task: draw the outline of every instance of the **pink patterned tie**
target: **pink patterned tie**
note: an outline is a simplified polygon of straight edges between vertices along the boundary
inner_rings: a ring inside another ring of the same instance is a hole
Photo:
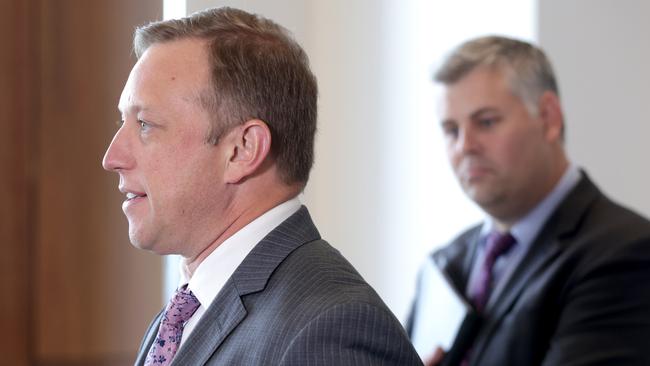
[[[486,251],[485,258],[480,270],[477,280],[478,284],[475,288],[471,298],[478,312],[482,312],[489,298],[493,284],[493,268],[498,257],[508,252],[512,246],[516,243],[516,239],[508,232],[502,233],[495,231],[488,235],[486,243]]]
[[[157,335],[150,349],[144,364],[146,366],[165,366],[170,364],[179,347],[184,326],[200,305],[198,300],[186,286],[184,286],[178,289],[166,307]]]

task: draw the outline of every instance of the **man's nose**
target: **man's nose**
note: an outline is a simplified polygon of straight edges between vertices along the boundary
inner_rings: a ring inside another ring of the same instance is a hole
[[[479,148],[479,143],[477,134],[469,128],[462,128],[459,132],[458,138],[455,145],[455,152],[464,154],[477,152]]]
[[[129,145],[126,136],[126,132],[124,124],[117,132],[113,138],[103,158],[102,163],[103,168],[108,171],[117,171],[130,168],[132,164],[132,159],[130,153]]]

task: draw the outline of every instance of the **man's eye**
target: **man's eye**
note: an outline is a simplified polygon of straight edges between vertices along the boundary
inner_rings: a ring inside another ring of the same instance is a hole
[[[450,137],[455,138],[458,136],[458,129],[457,127],[453,127],[445,130],[445,134]]]
[[[446,137],[451,138],[455,138],[458,136],[459,130],[457,126],[449,124],[445,124],[444,126],[443,124],[443,133]]]
[[[149,124],[142,120],[138,120],[139,125],[140,123],[141,130],[145,130],[149,128]]]
[[[480,126],[485,127],[490,127],[497,123],[498,119],[493,117],[489,118],[483,118],[479,119],[479,122]]]

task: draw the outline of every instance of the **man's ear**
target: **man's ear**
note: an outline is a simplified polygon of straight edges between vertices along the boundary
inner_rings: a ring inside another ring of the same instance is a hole
[[[270,153],[271,143],[271,133],[266,123],[258,119],[254,119],[246,122],[231,131],[232,135],[230,136],[232,144],[229,153],[225,174],[227,183],[238,183],[246,178],[255,174]]]
[[[539,116],[544,124],[545,136],[548,141],[551,142],[559,141],[563,140],[564,128],[564,118],[558,95],[551,91],[546,91],[541,96],[539,104]]]

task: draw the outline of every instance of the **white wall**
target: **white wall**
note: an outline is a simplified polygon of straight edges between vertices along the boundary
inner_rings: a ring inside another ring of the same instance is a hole
[[[568,150],[572,159],[586,169],[602,189],[621,202],[650,216],[650,177],[648,159],[650,155],[649,91],[650,81],[650,21],[650,2],[643,0],[458,0],[452,1],[406,0],[187,0],[187,14],[212,6],[227,5],[262,14],[289,28],[308,53],[320,86],[319,113],[315,168],[303,201],[308,205],[322,235],[343,253],[375,288],[400,318],[404,318],[410,305],[417,269],[430,249],[442,244],[465,226],[480,219],[482,214],[462,194],[451,174],[445,159],[435,113],[435,96],[430,77],[433,66],[447,50],[465,39],[487,33],[505,34],[538,42],[546,49],[557,72],[567,118]],[[173,275],[178,270],[173,260],[166,272]],[[175,287],[175,276],[170,276],[168,287]]]
[[[432,248],[442,244],[463,228],[481,219],[481,214],[462,194],[451,174],[444,156],[437,124],[431,75],[433,63],[452,47],[469,37],[487,33],[507,34],[528,39],[534,38],[534,9],[532,0],[457,0],[453,2],[374,0],[273,0],[187,0],[187,13],[210,7],[227,5],[262,14],[289,28],[306,50],[319,83],[319,129],[317,138],[315,166],[303,200],[308,206],[323,237],[342,252],[374,287],[398,316],[403,319],[409,310],[418,268]]]
[[[565,107],[568,138],[567,145],[570,156],[587,171],[602,189],[616,199],[650,217],[650,119],[650,2],[645,0],[544,0],[539,2],[539,39],[555,66],[559,79],[563,103]]]
[[[213,0],[189,0],[188,13],[208,7],[226,5],[261,14],[274,20],[291,30],[308,54],[319,84],[319,123],[317,135],[315,167],[302,200],[309,208],[322,236],[343,253],[368,280],[381,292],[384,274],[399,271],[394,260],[392,265],[384,249],[386,233],[392,227],[385,206],[385,181],[381,178],[387,174],[382,162],[384,146],[384,90],[381,75],[385,73],[383,57],[383,21],[386,17],[383,1],[367,0],[346,1],[342,0],[318,1],[288,0],[277,1]]]
[[[226,5],[261,14],[278,22],[293,32],[308,54],[319,84],[319,122],[316,147],[316,162],[307,188],[302,200],[309,208],[322,236],[343,253],[365,277],[376,284],[381,274],[384,253],[377,248],[382,245],[382,234],[385,229],[381,199],[382,181],[378,178],[382,175],[380,162],[382,130],[377,126],[381,125],[381,82],[380,76],[381,42],[375,42],[381,16],[381,7],[371,0],[349,2],[341,0],[323,1],[282,0],[273,2],[237,0],[190,0],[188,4],[188,13],[209,7]],[[360,13],[365,13],[361,20],[356,15]]]

